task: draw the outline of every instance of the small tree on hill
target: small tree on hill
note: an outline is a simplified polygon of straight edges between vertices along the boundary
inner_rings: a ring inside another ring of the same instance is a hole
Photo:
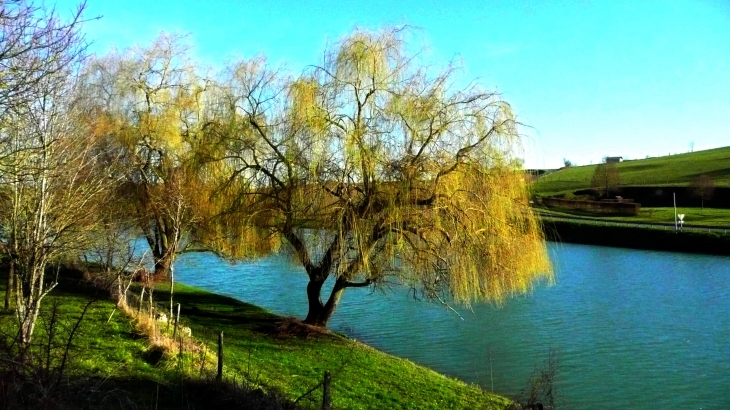
[[[711,199],[714,194],[715,186],[713,179],[709,175],[703,174],[693,179],[690,185],[690,189],[691,195],[701,198],[701,209],[704,209],[704,201]]]
[[[597,166],[592,177],[591,184],[592,188],[599,192],[600,195],[607,198],[610,197],[611,193],[616,191],[620,183],[620,177],[615,163],[607,163],[605,162],[598,165]]]

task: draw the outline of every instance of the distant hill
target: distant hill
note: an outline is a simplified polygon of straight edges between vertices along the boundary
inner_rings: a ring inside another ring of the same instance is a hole
[[[730,187],[730,147],[720,148],[689,153],[635,160],[629,160],[616,164],[620,176],[621,186],[626,187],[686,187],[697,177],[701,175],[707,175],[711,177],[716,187]],[[566,167],[540,176],[531,186],[532,192],[542,196],[548,196],[590,188],[591,180],[597,165]]]

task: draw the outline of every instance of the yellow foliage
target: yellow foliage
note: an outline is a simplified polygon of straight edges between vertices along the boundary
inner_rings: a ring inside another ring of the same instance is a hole
[[[325,128],[327,124],[324,111],[318,101],[319,94],[318,85],[316,81],[304,78],[293,82],[291,86],[291,94],[292,106],[291,111],[292,119],[295,125],[306,127],[316,132],[322,132]]]
[[[399,51],[394,45],[396,39],[387,32],[377,36],[365,31],[357,31],[345,39],[340,46],[336,57],[337,76],[342,80],[356,84],[376,88],[384,87],[390,73],[389,63],[393,53]]]
[[[499,303],[511,295],[527,291],[536,280],[553,280],[542,231],[528,204],[527,189],[516,161],[519,138],[515,117],[510,106],[493,93],[485,93],[476,87],[451,91],[450,69],[434,77],[405,57],[397,32],[354,32],[329,53],[322,66],[294,81],[267,70],[262,59],[237,64],[231,71],[230,84],[222,85],[210,118],[204,118],[207,91],[189,74],[181,85],[157,90],[142,81],[130,97],[131,112],[113,112],[96,124],[95,132],[114,134],[142,162],[146,150],[161,150],[164,158],[153,164],[161,178],[147,191],[163,206],[167,198],[183,198],[192,239],[222,255],[238,258],[263,254],[279,248],[283,239],[311,275],[321,274],[322,255],[332,254],[332,264],[327,273],[348,281],[367,278],[381,284],[389,275],[422,290],[430,299],[447,295],[463,305],[483,300]]]

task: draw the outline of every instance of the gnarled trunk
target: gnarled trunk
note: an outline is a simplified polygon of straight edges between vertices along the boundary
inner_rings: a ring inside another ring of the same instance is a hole
[[[310,280],[307,286],[308,312],[307,316],[304,321],[304,323],[315,326],[325,328],[334,311],[338,305],[344,291],[345,287],[341,285],[341,281],[338,279],[333,288],[326,303],[323,303],[321,298],[322,288],[325,280]]]

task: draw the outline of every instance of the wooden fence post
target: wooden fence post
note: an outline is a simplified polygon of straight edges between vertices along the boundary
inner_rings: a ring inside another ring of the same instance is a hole
[[[323,395],[322,410],[330,410],[331,404],[330,389],[331,379],[331,375],[329,371],[325,371],[324,375],[323,388]]]
[[[218,366],[216,379],[219,384],[222,380],[223,368],[223,331],[220,331],[220,332],[218,336]]]
[[[144,299],[145,289],[147,288],[143,287],[141,292],[139,301],[138,310],[137,312],[138,316],[141,314],[142,306]]]
[[[149,307],[150,313],[150,318],[153,320],[155,320],[154,306],[153,297],[153,293],[151,288],[148,294],[149,303],[150,309]],[[155,330],[156,328],[156,320],[155,323]]]

